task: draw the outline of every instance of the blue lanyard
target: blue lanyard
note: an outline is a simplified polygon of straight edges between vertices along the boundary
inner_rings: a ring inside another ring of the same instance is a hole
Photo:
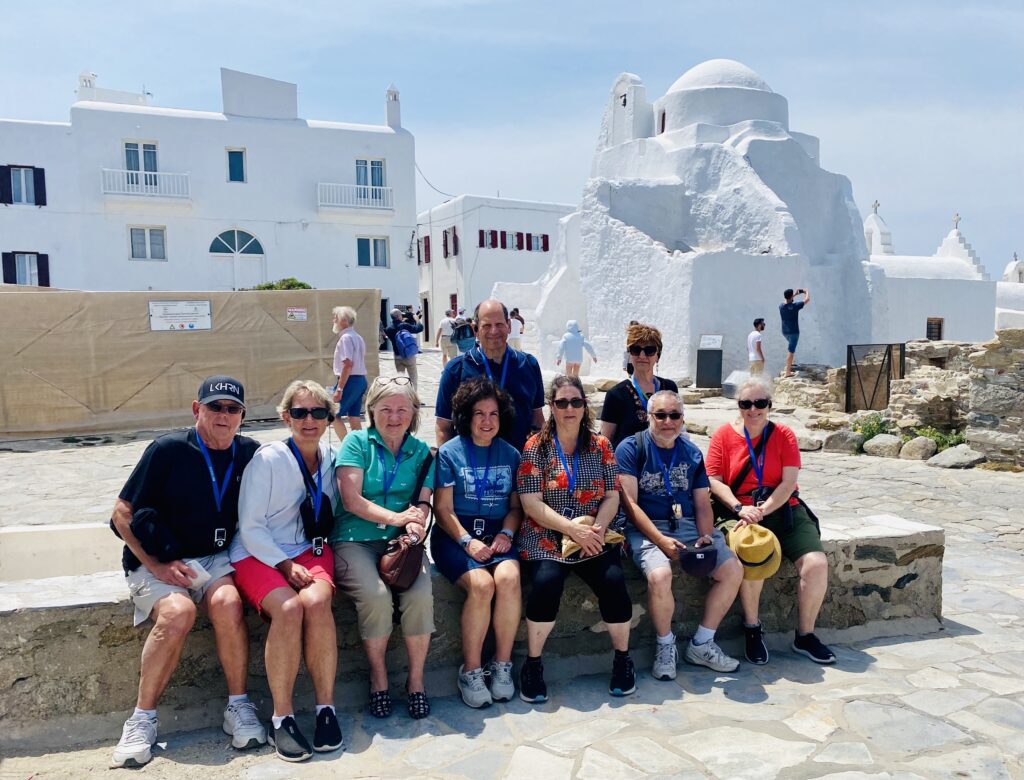
[[[554,438],[556,449],[563,468],[567,476],[568,488],[568,492],[571,497],[574,493],[579,463],[579,445],[574,453],[573,469],[570,473],[567,461],[556,434]]]
[[[208,468],[211,479],[214,497],[218,513],[221,512],[222,502],[230,483],[230,479],[233,471],[235,454],[236,443],[233,439],[231,449],[231,462],[225,474],[222,485],[218,485],[212,461],[207,448],[198,431],[196,431],[196,438]]]
[[[477,473],[477,466],[475,454],[476,445],[473,443],[471,438],[463,437],[464,441],[464,446],[473,474],[475,491],[477,502],[481,512],[483,509],[483,500],[486,490],[488,484],[492,447],[487,447],[487,458],[484,470],[483,480],[479,479]]]
[[[499,387],[504,388],[510,361],[509,354],[511,351],[507,345],[505,353],[502,363],[502,372]],[[488,359],[481,347],[477,347],[480,355],[485,371],[489,380],[493,382],[494,377],[490,367]]]
[[[386,506],[390,489],[396,478],[403,454],[402,448],[400,447],[398,454],[395,458],[395,462],[388,475],[385,465],[385,452],[386,448],[381,443],[377,442],[378,455],[381,463],[382,475],[382,480],[384,495],[384,502]],[[404,446],[405,439],[401,445]]]
[[[635,375],[632,378],[632,383],[637,393],[644,411],[647,411],[648,403],[648,397],[640,387]],[[656,376],[653,380],[654,388],[654,392],[657,393],[660,388],[660,384]]]
[[[316,479],[316,494],[314,497],[311,490],[313,482],[305,463],[299,450],[293,439],[289,438],[288,443],[298,463],[300,471],[302,475],[304,484],[313,504],[314,517],[319,519],[323,496],[322,485],[323,478],[319,452],[317,456],[318,465]]]
[[[650,440],[653,448],[662,474],[664,486],[666,493],[675,499],[675,492],[672,487],[670,477],[672,469],[675,467],[678,454],[678,444],[673,444],[673,452],[671,460],[667,468],[661,453],[661,451],[651,436]]]
[[[763,446],[759,462],[756,456],[754,448],[751,439],[747,430],[744,425],[744,433],[751,461],[751,464],[758,481],[758,487],[762,487],[762,481],[766,450],[766,446]],[[762,430],[762,442],[764,433]]]

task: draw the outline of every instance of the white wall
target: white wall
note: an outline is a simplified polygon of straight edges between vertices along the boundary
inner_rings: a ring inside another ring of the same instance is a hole
[[[887,328],[877,326],[873,339],[874,343],[893,343],[926,337],[926,322],[929,317],[940,317],[944,319],[944,339],[960,341],[987,341],[993,337],[993,315],[996,303],[996,281],[912,278],[889,278],[884,282],[887,289]]]

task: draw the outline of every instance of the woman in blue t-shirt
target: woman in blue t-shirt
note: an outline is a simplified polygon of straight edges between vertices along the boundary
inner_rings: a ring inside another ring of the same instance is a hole
[[[468,592],[461,619],[464,664],[459,669],[458,686],[465,704],[478,709],[497,701],[508,701],[515,695],[510,654],[520,621],[521,601],[519,566],[514,539],[523,515],[515,486],[521,455],[501,437],[515,425],[515,408],[510,396],[487,378],[474,378],[463,383],[452,397],[452,424],[458,436],[445,443],[437,454],[434,511],[440,528],[431,534],[431,554],[439,572]],[[496,644],[495,657],[485,674],[481,658],[483,642],[493,617]],[[485,679],[489,672],[491,686],[489,691]]]

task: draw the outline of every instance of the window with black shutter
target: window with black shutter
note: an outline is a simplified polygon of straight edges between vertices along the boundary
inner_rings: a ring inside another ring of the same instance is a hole
[[[8,165],[0,167],[0,204],[15,204],[43,206],[47,204],[44,169],[31,166]]]
[[[3,283],[8,284],[17,284],[17,275],[15,263],[15,257],[13,252],[4,252],[2,255],[2,267]]]
[[[0,166],[0,204],[13,204],[12,191],[11,166]]]
[[[452,255],[456,257],[459,253],[459,239],[456,228],[454,225],[451,229],[452,235]]]
[[[38,286],[47,287],[51,286],[50,282],[49,261],[48,254],[37,254],[37,282]]]
[[[42,168],[34,168],[33,172],[35,195],[35,205],[39,206],[43,206],[47,205],[45,180],[45,170]]]

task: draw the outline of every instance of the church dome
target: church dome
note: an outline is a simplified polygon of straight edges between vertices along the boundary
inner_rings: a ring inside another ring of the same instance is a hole
[[[727,59],[712,59],[690,68],[668,88],[668,93],[685,90],[722,87],[742,88],[767,92],[773,92],[767,83],[755,72],[738,61]]]

